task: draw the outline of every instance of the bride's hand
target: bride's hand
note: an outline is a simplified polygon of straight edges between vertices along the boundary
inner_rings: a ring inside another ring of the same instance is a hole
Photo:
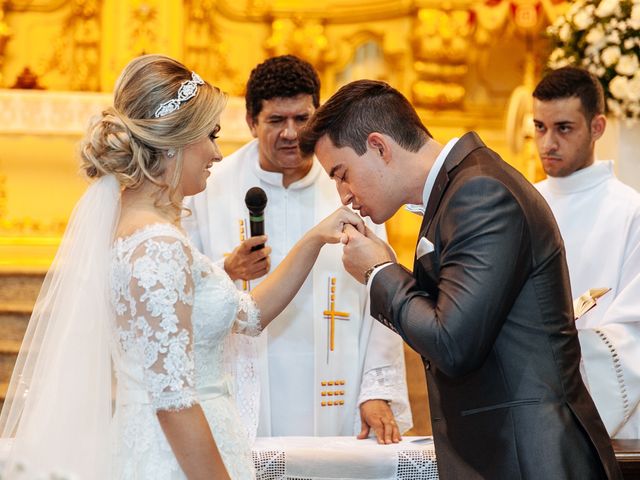
[[[348,237],[344,232],[345,225],[351,225],[357,229],[360,233],[365,234],[366,227],[361,217],[353,211],[347,207],[341,207],[333,213],[321,221],[308,232],[311,234],[323,244],[329,243],[334,244],[339,242],[346,243]]]

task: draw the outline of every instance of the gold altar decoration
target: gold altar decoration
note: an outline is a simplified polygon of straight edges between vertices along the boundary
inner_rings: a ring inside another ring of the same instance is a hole
[[[133,2],[130,15],[132,20],[130,34],[129,36],[132,40],[131,50],[138,55],[153,52],[157,44],[157,8],[154,2],[144,1]]]
[[[468,72],[467,52],[471,45],[470,38],[474,30],[473,12],[467,9],[449,10],[433,8],[421,8],[416,15],[412,38],[412,43],[414,58],[414,67],[417,77],[412,89],[412,97],[415,104],[432,109],[462,108],[465,96],[464,80]]]
[[[321,100],[325,100],[343,84],[362,77],[388,81],[413,101],[436,140],[443,141],[475,129],[488,145],[525,173],[531,160],[510,151],[505,132],[505,117],[511,92],[525,81],[525,64],[536,80],[548,46],[540,32],[567,4],[558,0],[320,0],[183,0],[0,0],[0,270],[46,270],[54,255],[71,209],[87,186],[78,172],[77,146],[89,117],[111,102],[111,95],[118,73],[131,58],[142,53],[162,53],[180,59],[205,78],[231,95],[223,117],[220,144],[223,154],[229,154],[251,138],[244,119],[244,84],[252,68],[271,54],[293,53],[307,59],[318,69],[322,82]],[[402,264],[411,267],[420,217],[402,210],[387,223],[388,236]],[[417,355],[407,352],[410,397],[414,410],[414,433],[429,434],[424,373]],[[26,67],[33,71],[45,91],[9,89]]]
[[[304,20],[302,16],[298,15],[293,18],[279,18],[272,21],[270,26],[271,32],[264,44],[265,50],[269,56],[292,54],[304,59],[311,63],[321,72],[325,70],[327,64],[331,63],[332,59],[331,52],[323,23],[316,20]]]
[[[43,76],[45,72],[58,71],[69,79],[68,89],[79,91],[98,91],[100,87],[99,69],[100,53],[100,2],[96,0],[74,0],[68,4],[68,10],[60,27],[59,34],[54,43],[53,52],[46,63],[39,76]]]
[[[228,79],[227,88],[228,92],[235,95],[242,95],[243,91],[244,79],[238,79],[237,70],[231,65],[229,45],[222,37],[216,15],[215,0],[186,0],[185,7],[187,14],[185,18],[185,63],[191,67],[204,78],[216,79],[223,78]]]
[[[7,0],[0,0],[0,86],[3,82],[2,69],[4,61],[5,54],[5,50],[8,42],[12,35],[11,31],[8,25],[5,20],[5,12]]]
[[[5,196],[2,231],[20,236],[55,238],[83,187],[76,174],[76,145],[82,133],[80,121],[89,118],[80,94],[61,102],[59,91],[102,92],[107,103],[118,73],[131,58],[142,53],[161,52],[178,58],[230,94],[231,115],[225,116],[220,146],[228,154],[250,137],[242,115],[244,83],[252,68],[269,55],[292,53],[309,60],[320,72],[323,100],[348,81],[363,77],[387,80],[412,100],[435,137],[441,141],[473,128],[506,159],[530,176],[532,159],[511,152],[505,135],[505,116],[510,93],[525,81],[525,70],[530,72],[528,84],[538,75],[547,47],[541,32],[548,23],[566,8],[566,2],[555,0],[450,0],[444,3],[433,0],[365,0],[318,1],[310,5],[296,0],[186,0],[178,3],[155,0],[0,0],[0,83],[10,87],[27,66],[49,92],[33,98],[13,90],[0,96],[0,151],[4,152],[0,172],[6,178],[0,194]],[[398,245],[412,245],[418,218],[403,212],[389,222],[389,238]],[[56,202],[42,197],[44,189],[34,190],[39,171],[44,175],[56,166],[68,176],[60,177]],[[22,161],[44,167],[27,176]],[[405,263],[411,263],[411,249],[399,253]]]

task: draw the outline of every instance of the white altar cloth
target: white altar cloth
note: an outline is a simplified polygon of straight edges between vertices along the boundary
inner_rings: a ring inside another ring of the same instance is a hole
[[[253,456],[258,480],[427,480],[438,479],[437,464],[432,437],[406,437],[398,444],[380,445],[373,439],[359,440],[354,437],[267,437],[257,438],[253,450]]]
[[[253,450],[253,457],[258,480],[426,480],[438,480],[437,465],[432,437],[404,437],[400,444],[378,445],[374,439],[358,440],[354,437],[257,437]],[[9,449],[9,440],[0,439],[0,472]]]

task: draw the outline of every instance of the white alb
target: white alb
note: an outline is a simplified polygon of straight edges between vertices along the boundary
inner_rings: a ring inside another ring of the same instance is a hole
[[[591,288],[611,288],[609,292],[599,299],[596,306],[576,321],[582,353],[584,370],[583,376],[611,438],[637,438],[640,434],[640,330],[640,194],[615,178],[612,161],[598,161],[592,165],[563,178],[550,178],[535,185],[552,208],[564,241],[573,297],[578,297]]]

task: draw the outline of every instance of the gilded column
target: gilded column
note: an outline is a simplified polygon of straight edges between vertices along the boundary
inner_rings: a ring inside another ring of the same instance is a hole
[[[0,87],[4,85],[2,70],[4,64],[6,47],[8,42],[12,36],[11,31],[5,19],[6,6],[8,2],[5,0],[0,0]]]
[[[470,46],[470,38],[475,28],[475,18],[471,10],[463,9],[425,8],[417,10],[411,42],[414,58],[414,68],[417,77],[412,88],[413,101],[418,106],[431,109],[461,109],[466,92],[464,83],[468,72],[467,57]]]

